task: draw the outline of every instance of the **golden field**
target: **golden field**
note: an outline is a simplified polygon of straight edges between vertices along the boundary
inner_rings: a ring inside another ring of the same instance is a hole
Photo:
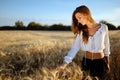
[[[71,48],[74,41],[75,35],[70,31],[0,31],[0,80],[92,80],[92,77],[88,76],[90,75],[86,73],[81,70],[81,63],[82,57],[84,54],[84,52],[80,51],[78,53],[76,57],[74,58],[72,63],[70,63],[64,71],[61,71],[55,74],[53,71],[53,69],[54,69],[61,64],[62,64],[64,57],[70,49]],[[109,80],[120,80],[120,34],[119,36],[120,30],[115,30],[117,31],[109,31],[110,40],[111,48],[110,63],[111,71],[109,75]]]

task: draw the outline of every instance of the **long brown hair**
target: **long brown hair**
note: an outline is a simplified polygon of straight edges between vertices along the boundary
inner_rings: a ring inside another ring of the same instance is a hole
[[[72,17],[72,30],[74,34],[77,34],[82,32],[80,31],[84,32],[82,34],[83,38],[83,42],[86,43],[88,42],[89,34],[87,25],[84,25],[84,26],[80,23],[78,22],[75,16],[76,12],[77,14],[78,12],[88,16],[87,19],[88,17],[88,19],[91,23],[94,22],[93,18],[91,17],[91,13],[89,9],[89,8],[84,5],[77,7],[74,11]]]

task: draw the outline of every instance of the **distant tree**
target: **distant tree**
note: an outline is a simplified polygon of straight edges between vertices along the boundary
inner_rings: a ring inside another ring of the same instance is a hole
[[[100,23],[107,24],[108,22],[104,20],[101,20]]]
[[[49,30],[66,30],[66,26],[64,26],[64,25],[60,23],[61,24],[54,24],[50,26]]]
[[[47,24],[46,24],[43,26],[44,30],[48,30],[49,29],[49,25]]]
[[[49,25],[47,24],[43,25],[46,27],[49,27]]]
[[[120,25],[116,28],[119,30],[120,30]]]
[[[36,29],[34,30],[38,29],[41,29],[41,24],[39,23],[34,22],[30,22],[28,25],[28,29]]]
[[[113,24],[106,22],[108,21],[102,20],[101,19],[100,23],[103,23],[107,25],[109,30],[117,30],[116,26],[113,25]]]
[[[17,21],[16,23],[15,21],[15,26],[19,28],[24,27],[24,25],[22,21]]]
[[[1,25],[0,30],[16,30],[16,27],[10,26],[2,26]]]

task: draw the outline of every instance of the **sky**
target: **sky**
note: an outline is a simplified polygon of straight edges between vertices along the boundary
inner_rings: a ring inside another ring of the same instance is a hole
[[[34,21],[35,22],[39,23],[43,25],[48,25],[57,24],[61,23],[65,25],[71,25],[72,14],[76,7],[83,5],[86,5],[91,10],[92,16],[96,22],[98,22],[102,20],[104,20],[115,25],[116,26],[120,25],[120,0],[0,0],[0,26],[5,26],[9,25],[10,26],[14,26],[16,21],[18,21],[18,20],[23,22],[26,27],[29,23]]]

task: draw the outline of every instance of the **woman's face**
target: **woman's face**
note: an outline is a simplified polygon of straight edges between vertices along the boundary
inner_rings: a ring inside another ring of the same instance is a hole
[[[79,13],[79,12],[75,14],[75,17],[78,21],[80,23],[83,25],[85,25],[87,22],[87,17],[81,13]]]

